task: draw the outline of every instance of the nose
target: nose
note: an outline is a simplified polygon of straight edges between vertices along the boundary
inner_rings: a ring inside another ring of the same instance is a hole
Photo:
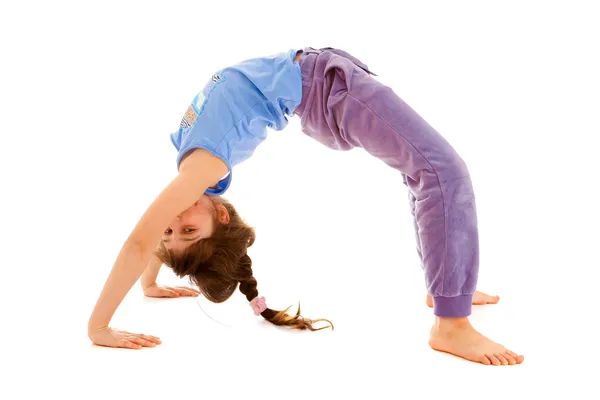
[[[171,224],[169,224],[169,229],[173,229],[173,226],[180,222],[181,220],[181,215],[177,215],[174,222],[173,220]]]

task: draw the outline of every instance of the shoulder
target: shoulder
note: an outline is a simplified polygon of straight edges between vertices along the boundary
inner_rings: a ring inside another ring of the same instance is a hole
[[[189,151],[182,157],[179,168],[179,173],[183,175],[200,176],[206,176],[208,181],[202,183],[205,183],[207,187],[215,185],[219,180],[222,177],[229,172],[228,166],[224,160],[206,149],[202,148],[194,148]]]

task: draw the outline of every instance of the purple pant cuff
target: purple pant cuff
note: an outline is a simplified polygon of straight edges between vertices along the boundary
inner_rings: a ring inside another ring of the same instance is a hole
[[[470,295],[461,295],[454,297],[443,297],[441,296],[433,298],[434,308],[434,314],[439,317],[454,318],[469,316],[471,314],[472,304],[472,294]]]

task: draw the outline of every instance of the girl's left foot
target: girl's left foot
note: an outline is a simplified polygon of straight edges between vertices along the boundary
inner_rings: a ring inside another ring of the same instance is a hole
[[[496,304],[499,300],[499,296],[491,296],[486,294],[482,292],[477,291],[473,294],[472,305]],[[426,302],[427,306],[433,307],[433,298],[429,295],[427,295]]]
[[[432,349],[443,352],[446,352],[471,361],[488,365],[513,365],[523,363],[524,357],[513,352],[501,345],[494,342],[477,331],[473,328],[467,318],[444,318],[436,317],[435,323],[431,331],[429,343]]]

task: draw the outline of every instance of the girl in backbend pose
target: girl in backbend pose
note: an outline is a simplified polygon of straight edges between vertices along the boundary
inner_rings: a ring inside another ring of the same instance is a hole
[[[303,132],[332,149],[343,150],[360,147],[401,173],[403,183],[408,187],[410,208],[413,215],[417,246],[435,318],[429,341],[431,348],[485,364],[504,365],[521,363],[523,358],[479,333],[468,321],[472,304],[496,302],[496,298],[475,291],[479,264],[478,233],[475,200],[471,179],[465,163],[448,142],[390,89],[373,78],[367,66],[345,51],[331,48],[319,49],[308,48],[250,60],[217,71],[193,100],[182,119],[179,130],[170,136],[177,151],[178,174],[147,209],[124,244],[89,320],[88,335],[94,343],[104,346],[138,348],[161,343],[156,337],[113,329],[108,326],[117,307],[140,276],[147,296],[203,295],[213,302],[224,302],[239,287],[256,313],[274,324],[315,331],[314,322],[328,320],[311,320],[300,315],[300,308],[294,316],[268,308],[264,297],[259,295],[247,250],[254,242],[254,231],[244,223],[232,205],[221,197],[232,183],[232,168],[248,158],[266,137],[267,128],[281,131],[287,124],[289,115],[299,114]],[[201,290],[159,287],[154,280],[162,263],[168,265],[179,277],[188,276]]]

